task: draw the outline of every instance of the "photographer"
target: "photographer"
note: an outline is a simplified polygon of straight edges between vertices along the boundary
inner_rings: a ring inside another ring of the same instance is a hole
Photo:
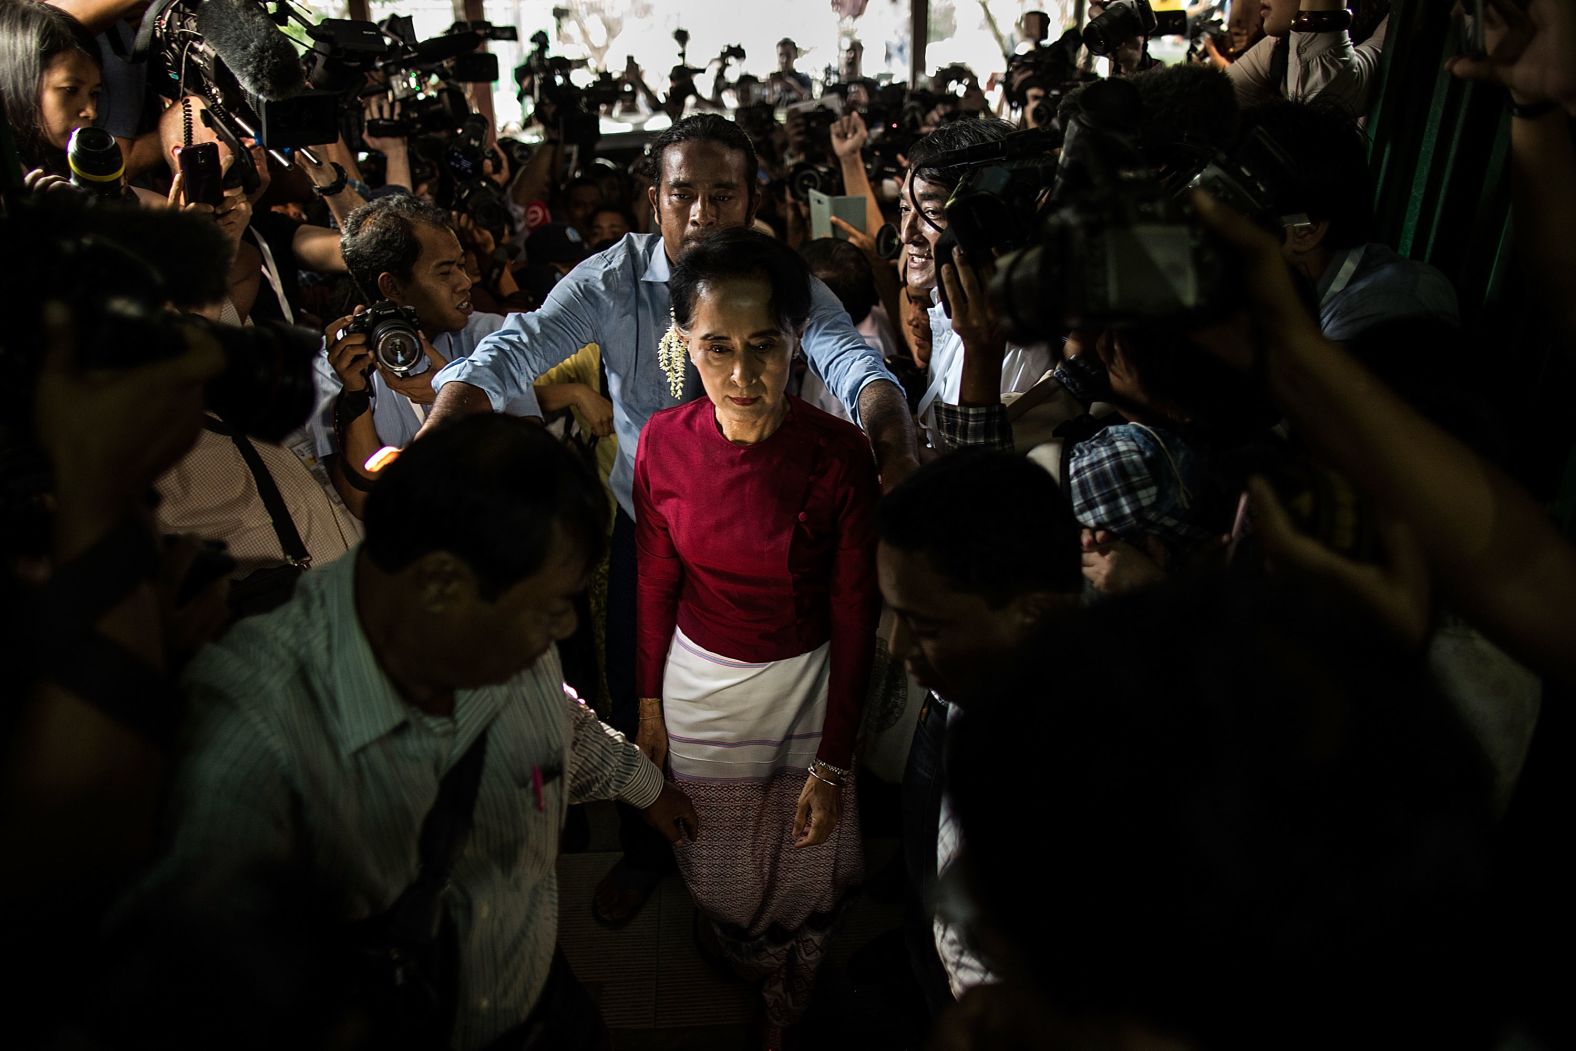
[[[1283,98],[1306,103],[1318,99],[1341,106],[1353,118],[1365,115],[1378,81],[1378,69],[1388,22],[1389,0],[1352,0],[1361,12],[1358,18],[1346,6],[1348,0],[1267,0],[1262,39],[1227,68],[1243,107]]]
[[[786,37],[778,41],[776,48],[777,52],[778,68],[768,77],[768,100],[776,107],[810,100],[813,96],[812,82],[810,76],[794,68],[800,50],[793,40]]]
[[[930,162],[949,151],[1000,140],[1012,131],[1011,126],[996,117],[948,122],[916,143],[909,152],[910,167],[900,190],[899,210],[906,294],[911,302],[930,302],[925,315],[910,315],[909,332],[911,343],[928,339],[930,380],[915,409],[931,448],[942,449],[948,446],[948,436],[962,426],[957,413],[968,363],[972,361],[975,369],[999,370],[998,395],[1026,391],[1036,384],[1051,367],[1049,352],[1042,346],[1023,347],[1008,345],[998,332],[983,292],[985,281],[979,276],[992,260],[965,260],[956,252],[957,269],[968,269],[975,296],[964,294],[961,276],[955,292],[948,287],[954,313],[950,318],[941,302],[935,250],[948,224],[944,208],[963,171],[935,168]]]
[[[341,246],[352,277],[362,293],[363,306],[326,326],[324,351],[315,364],[320,409],[310,423],[317,455],[327,463],[332,481],[350,511],[360,517],[372,483],[361,467],[383,446],[404,447],[416,436],[435,397],[431,381],[443,366],[474,351],[481,339],[504,326],[503,316],[474,312],[470,300],[472,282],[464,267],[460,244],[442,210],[401,194],[368,203],[348,217]],[[367,307],[380,302],[415,311],[425,365],[411,375],[399,375],[377,358],[370,333],[350,328]]]
[[[45,173],[63,177],[69,174],[65,152],[73,131],[94,124],[103,80],[100,52],[94,39],[73,16],[36,0],[5,0],[0,5],[0,102],[13,132],[24,171],[42,169]]]

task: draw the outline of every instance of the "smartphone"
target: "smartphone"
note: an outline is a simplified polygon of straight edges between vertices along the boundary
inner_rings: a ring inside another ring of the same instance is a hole
[[[202,143],[184,147],[178,155],[178,163],[184,179],[183,197],[187,203],[200,203],[217,207],[223,202],[223,179],[218,148],[216,143]]]
[[[863,196],[833,196],[811,189],[808,194],[811,237],[816,239],[834,236],[847,241],[848,235],[839,228],[833,227],[830,221],[834,215],[864,233],[866,208]]]

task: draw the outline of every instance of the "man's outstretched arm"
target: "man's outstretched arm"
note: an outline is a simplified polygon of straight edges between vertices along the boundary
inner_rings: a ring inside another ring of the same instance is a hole
[[[905,395],[897,384],[889,380],[876,380],[867,384],[859,395],[859,417],[875,451],[883,493],[889,491],[918,467],[916,433]]]

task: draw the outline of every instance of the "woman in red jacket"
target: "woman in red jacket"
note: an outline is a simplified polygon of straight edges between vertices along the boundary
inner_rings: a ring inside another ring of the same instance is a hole
[[[862,431],[785,393],[793,356],[811,304],[809,270],[787,246],[746,229],[714,233],[685,252],[669,283],[675,325],[659,354],[677,391],[686,359],[694,363],[708,396],[653,415],[639,438],[634,482],[639,560],[637,676],[642,708],[638,742],[693,798],[703,827],[697,840],[678,848],[678,863],[701,913],[699,937],[747,976],[764,979],[769,1039],[803,1012],[830,929],[846,891],[861,880],[863,863],[852,773],[855,734],[869,678],[878,604],[874,567],[873,513],[879,490],[873,453]]]

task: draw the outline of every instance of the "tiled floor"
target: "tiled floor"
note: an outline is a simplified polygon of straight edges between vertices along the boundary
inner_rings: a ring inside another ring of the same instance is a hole
[[[758,995],[753,987],[719,974],[699,956],[692,938],[693,905],[679,876],[668,876],[638,916],[621,931],[606,930],[591,917],[590,902],[595,886],[617,859],[616,818],[609,804],[588,807],[592,829],[589,850],[560,858],[560,942],[576,974],[599,1003],[619,1051],[729,1051],[757,1047]],[[861,978],[857,952],[898,927],[898,905],[880,900],[873,886],[852,901],[835,937],[820,977],[815,1001],[803,1027],[808,1042],[815,1031],[880,1033],[851,1045],[817,1038],[810,1046],[878,1048],[920,1046],[907,1033],[903,1018],[895,1025],[878,1016],[891,1011],[892,994],[884,988],[896,967],[877,964],[886,973]],[[874,839],[867,842],[867,869],[873,880],[895,856],[895,840]]]

